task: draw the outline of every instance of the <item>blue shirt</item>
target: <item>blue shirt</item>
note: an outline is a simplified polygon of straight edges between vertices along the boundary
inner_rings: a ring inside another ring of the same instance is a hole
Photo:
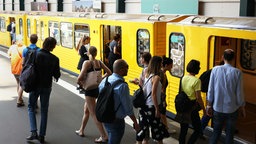
[[[27,46],[23,51],[22,53],[22,57],[25,58],[27,54],[28,50]],[[37,47],[35,44],[30,44],[29,48],[34,49]],[[37,51],[40,51],[40,49],[37,49]]]
[[[115,109],[116,111],[117,109],[116,115],[116,118],[122,119],[128,116],[134,115],[132,102],[131,101],[128,84],[126,83],[119,83],[121,84],[117,84],[114,88],[114,95]],[[121,80],[124,81],[124,78],[119,75],[115,73],[113,73],[110,77],[109,75],[108,82],[112,84],[117,80]],[[107,78],[103,79],[99,86],[99,91],[101,91],[104,86],[106,79]],[[118,105],[119,106],[118,110],[117,110]],[[120,104],[121,104],[120,107],[119,104]]]
[[[207,96],[207,101],[213,105],[213,109],[218,112],[223,113],[231,113],[235,112],[238,108],[245,105],[243,89],[242,72],[238,69],[233,67],[229,64],[225,64],[225,65],[213,67],[210,78]]]

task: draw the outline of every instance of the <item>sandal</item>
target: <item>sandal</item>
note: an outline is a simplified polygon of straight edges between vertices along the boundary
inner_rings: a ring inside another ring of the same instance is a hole
[[[101,135],[98,139],[97,137],[94,142],[97,143],[107,143],[108,141],[108,139],[104,139]]]
[[[78,136],[82,137],[86,137],[85,136],[84,134],[80,134],[80,130],[76,130],[75,132]]]
[[[21,101],[17,103],[17,107],[20,107],[25,106],[24,101],[22,99]]]

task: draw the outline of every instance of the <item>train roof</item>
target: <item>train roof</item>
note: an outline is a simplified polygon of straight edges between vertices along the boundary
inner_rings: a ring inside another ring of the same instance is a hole
[[[160,21],[169,22],[181,16],[174,14],[134,14],[116,13],[104,13],[86,12],[50,12],[34,11],[36,12],[31,12],[27,13],[30,15],[41,16],[54,16],[63,17],[82,18],[93,19],[118,20],[124,20],[141,21],[146,21],[153,22]]]
[[[184,19],[177,23],[180,24],[191,25],[209,27],[219,27],[228,28],[239,29],[256,30],[256,18],[254,17],[215,17],[197,16],[190,16]]]

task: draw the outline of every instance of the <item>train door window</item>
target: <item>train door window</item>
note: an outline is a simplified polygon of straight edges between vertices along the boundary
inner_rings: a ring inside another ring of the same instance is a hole
[[[241,43],[241,61],[240,61],[242,68],[247,70],[254,71],[256,70],[256,40],[242,40]]]
[[[137,32],[137,61],[138,65],[142,67],[143,66],[140,61],[140,59],[141,55],[145,52],[150,52],[150,38],[149,40],[150,36],[149,31],[145,29],[139,29]]]
[[[59,23],[58,22],[50,21],[49,22],[49,26],[48,24],[49,30],[49,35],[50,37],[54,37],[56,39],[57,43],[58,46],[60,43],[60,36],[59,27]]]
[[[40,22],[41,36],[41,40],[44,40],[45,39],[44,32],[44,22],[42,21]]]
[[[23,22],[21,18],[19,20],[19,34],[23,36]]]
[[[36,22],[36,30],[38,37],[38,39],[41,39],[41,34],[40,21],[38,19]]]
[[[73,38],[73,32],[72,23],[63,22],[61,23],[60,24],[61,30],[60,28],[61,35],[61,44],[63,47],[72,48],[73,46],[73,39],[70,40],[70,38]]]
[[[27,33],[28,39],[30,37],[31,33],[31,26],[30,19],[27,19]]]
[[[74,46],[76,49],[78,45],[80,40],[83,36],[89,36],[90,34],[89,27],[88,25],[80,24],[75,24],[74,27],[74,31],[75,29],[74,34]]]
[[[173,76],[182,77],[184,74],[184,63],[185,55],[184,57],[185,51],[185,38],[183,34],[179,33],[171,33],[169,39],[169,57],[173,59],[173,67],[171,73]]]

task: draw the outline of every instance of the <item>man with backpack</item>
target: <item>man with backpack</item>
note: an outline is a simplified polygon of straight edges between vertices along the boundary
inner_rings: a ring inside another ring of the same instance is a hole
[[[52,83],[53,77],[56,82],[57,82],[61,74],[60,73],[59,58],[57,57],[50,52],[55,48],[57,41],[53,37],[49,37],[44,40],[43,47],[40,51],[36,52],[35,66],[37,79],[36,88],[30,92],[29,91],[28,106],[28,112],[30,125],[30,129],[31,135],[26,138],[28,140],[33,140],[37,139],[41,142],[39,143],[44,143],[45,139],[47,125],[48,113],[49,102],[50,96],[52,89]],[[39,136],[38,135],[37,130],[38,132],[35,111],[37,103],[38,98],[40,95],[40,102],[41,118]],[[35,45],[32,40],[36,40],[34,39],[35,37],[37,41],[37,36],[35,35],[31,35],[31,40],[32,44],[31,44],[35,49]]]
[[[30,41],[31,43],[28,47],[24,49],[22,53],[23,63],[22,62],[23,66],[25,63],[25,59],[30,50],[34,50],[39,51],[40,49],[40,48],[36,46],[36,44],[38,40],[38,36],[36,34],[32,34],[30,37]]]
[[[108,134],[108,144],[120,144],[125,131],[125,124],[124,117],[129,116],[134,123],[134,128],[137,132],[139,130],[139,126],[136,119],[134,115],[132,102],[131,102],[128,84],[124,82],[121,83],[117,84],[113,89],[114,104],[115,112],[116,119],[112,122],[108,123],[104,123],[104,125]],[[108,82],[111,84],[119,80],[124,81],[123,77],[127,75],[128,69],[128,65],[125,60],[119,59],[114,62],[113,67],[113,73],[112,75],[108,77]],[[105,84],[106,78],[100,83],[99,88],[99,93],[103,89]]]

